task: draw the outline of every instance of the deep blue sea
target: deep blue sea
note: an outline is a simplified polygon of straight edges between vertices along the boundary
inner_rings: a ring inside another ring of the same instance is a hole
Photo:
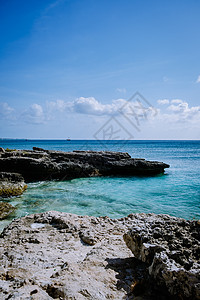
[[[165,174],[151,177],[100,177],[75,179],[67,181],[49,181],[45,182],[29,183],[27,191],[21,196],[0,200],[7,201],[17,208],[15,212],[8,220],[4,220],[0,222],[1,228],[10,222],[12,218],[23,216],[27,214],[55,210],[83,215],[103,216],[106,215],[113,218],[125,216],[131,213],[142,212],[146,212],[163,213],[188,219],[200,219],[200,141],[130,141],[126,142],[122,141],[71,140],[73,141],[59,140],[4,140],[0,139],[0,147],[15,149],[32,149],[33,146],[49,149],[66,151],[79,150],[103,150],[127,152],[133,157],[161,161],[170,164],[170,168],[165,170]]]

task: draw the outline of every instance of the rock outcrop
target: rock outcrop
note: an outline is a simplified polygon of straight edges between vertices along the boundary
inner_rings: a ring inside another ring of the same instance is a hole
[[[16,208],[10,204],[6,202],[0,202],[0,220],[7,218]]]
[[[186,221],[164,215],[144,214],[132,214],[127,217],[119,219],[111,219],[107,217],[98,217],[80,216],[57,212],[48,212],[40,214],[27,216],[12,222],[0,235],[0,299],[91,299],[121,299],[144,299],[148,300],[159,299],[200,299],[199,294],[200,288],[198,259],[199,251],[199,223],[195,221]],[[123,242],[123,235],[128,246]],[[179,268],[182,275],[177,275]],[[129,248],[135,253],[135,258]],[[163,255],[163,261],[159,255]]]
[[[100,151],[102,152],[90,151],[79,151],[67,152],[44,150],[43,149],[34,147],[34,150],[17,150],[1,152],[0,155],[0,171],[11,172],[16,172],[22,174],[22,175],[26,181],[41,180],[47,180],[56,179],[63,180],[81,177],[115,175],[151,175],[163,173],[165,168],[170,167],[167,164],[155,161],[147,161],[144,159],[132,159],[128,153]]]
[[[27,186],[24,181],[24,179],[21,174],[16,173],[0,172],[0,197],[7,197],[21,195],[27,187]]]
[[[152,214],[153,215],[138,215],[138,218],[134,225],[124,236],[124,240],[133,253],[135,257],[148,264],[148,272],[162,288],[167,289],[169,293],[177,299],[200,299],[200,221],[188,221],[165,215],[156,216]],[[132,215],[133,219],[135,220],[135,215]]]

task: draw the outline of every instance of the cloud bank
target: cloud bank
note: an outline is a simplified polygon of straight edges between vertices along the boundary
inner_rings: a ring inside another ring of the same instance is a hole
[[[101,126],[101,123],[113,117],[117,118],[121,123],[124,120],[132,121],[136,126],[143,126],[143,128],[153,128],[152,130],[160,131],[160,136],[162,136],[162,130],[169,131],[169,136],[172,131],[177,132],[176,136],[178,137],[178,130],[182,130],[182,137],[183,135],[183,128],[191,132],[196,131],[198,137],[200,125],[200,106],[190,106],[188,102],[181,99],[158,99],[156,107],[151,106],[146,103],[138,101],[128,101],[124,99],[120,99],[114,100],[109,103],[102,103],[93,97],[80,97],[72,101],[57,100],[55,101],[48,101],[44,104],[33,103],[31,106],[26,108],[22,111],[18,111],[5,102],[0,103],[0,120],[6,120],[7,124],[15,120],[16,127],[18,123],[25,124],[30,124],[43,126],[45,124],[48,126],[54,122],[55,126],[59,127],[62,123],[65,124],[65,120],[71,120],[70,126],[73,130],[74,123],[85,121],[84,126],[86,126],[91,118]],[[186,136],[185,139],[190,138],[190,136]]]

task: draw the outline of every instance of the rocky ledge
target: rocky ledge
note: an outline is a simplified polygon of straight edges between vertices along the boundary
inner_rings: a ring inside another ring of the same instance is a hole
[[[144,262],[148,265],[148,272],[161,287],[167,289],[170,294],[180,298],[181,299],[200,299],[200,221],[188,221],[165,215],[156,216],[154,215],[149,215],[144,218],[140,215],[135,223],[129,231],[124,236],[124,240],[133,253],[135,257]],[[135,215],[132,215],[133,220],[135,221]]]
[[[59,179],[62,180],[81,177],[115,175],[151,175],[163,173],[165,168],[169,168],[169,165],[161,162],[153,161],[147,161],[144,159],[139,159],[133,158],[127,153],[100,151],[102,152],[90,151],[80,151],[66,152],[45,150],[40,148],[34,147],[33,150],[8,150],[10,149],[0,151],[0,171],[9,172],[16,172],[22,174],[22,175],[26,181]]]
[[[16,173],[0,172],[0,197],[7,197],[21,195],[27,187],[27,186],[24,181],[24,179],[21,174]]]
[[[72,299],[76,300],[89,299],[138,299],[160,299],[200,299],[200,270],[199,265],[200,243],[200,225],[198,221],[187,221],[165,215],[145,214],[132,214],[127,217],[119,219],[111,219],[107,217],[98,217],[80,216],[53,211],[40,214],[30,215],[14,221],[0,234],[0,258],[1,262],[0,275],[0,299]]]

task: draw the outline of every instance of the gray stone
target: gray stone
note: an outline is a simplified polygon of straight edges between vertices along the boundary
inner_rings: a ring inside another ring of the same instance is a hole
[[[124,236],[124,240],[133,253],[135,257],[144,262],[147,263],[149,273],[161,288],[166,288],[170,294],[178,299],[200,299],[200,221],[189,221],[165,215],[144,214],[140,214],[135,224]]]
[[[124,225],[120,222],[115,225],[110,223],[110,219],[89,217],[56,212],[47,212],[47,213],[28,216],[14,221],[4,230],[0,237],[0,259],[1,263],[0,278],[0,299],[37,299],[123,299],[127,293],[132,281],[131,269],[126,260],[131,258],[132,254],[123,241],[122,234]],[[122,277],[119,288],[119,281],[118,276],[120,272]],[[125,261],[127,270],[123,268]],[[130,277],[125,280],[126,276]]]

